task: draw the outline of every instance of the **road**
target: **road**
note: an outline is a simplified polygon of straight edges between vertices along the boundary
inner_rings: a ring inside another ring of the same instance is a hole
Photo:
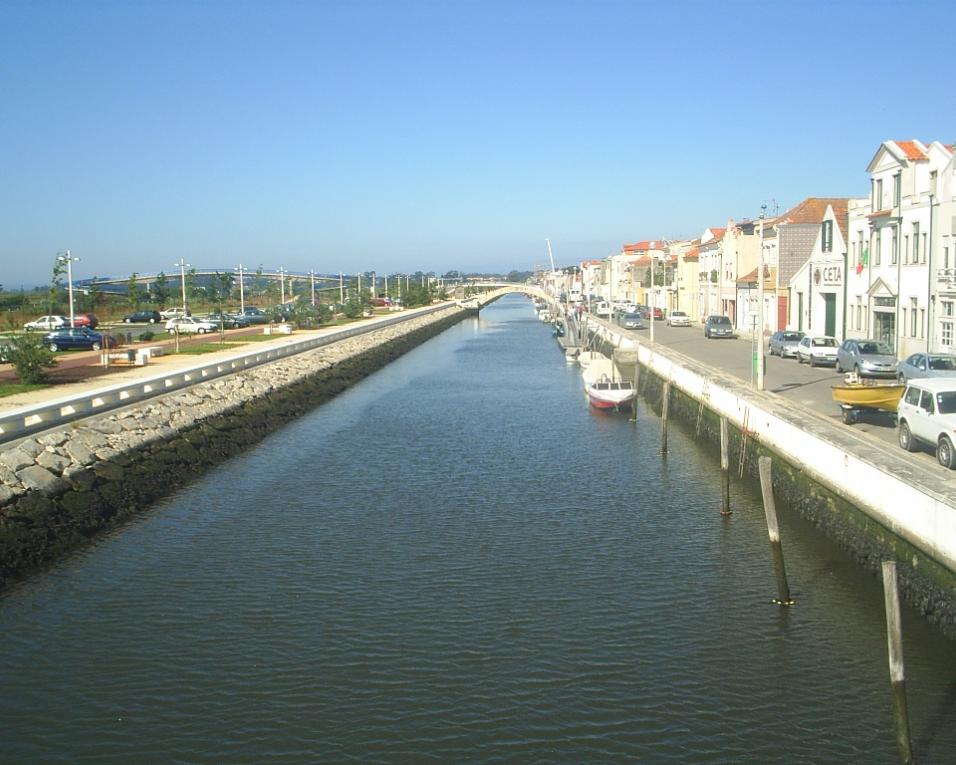
[[[842,381],[843,376],[830,367],[810,367],[795,360],[768,356],[765,377],[765,389],[830,417],[842,427],[852,427],[858,432],[865,432],[878,441],[881,449],[887,446],[898,449],[895,416],[888,413],[864,413],[857,424],[850,426],[842,424],[840,407],[832,400],[831,385]],[[659,321],[654,326],[655,342],[678,351],[690,357],[747,381],[752,382],[752,343],[750,338],[724,339],[706,339],[699,327],[669,327]],[[924,450],[927,465],[945,472],[936,462],[934,454]],[[624,331],[643,339],[649,339],[649,329]]]

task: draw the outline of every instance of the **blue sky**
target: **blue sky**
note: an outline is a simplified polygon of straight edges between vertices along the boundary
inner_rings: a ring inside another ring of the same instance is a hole
[[[698,235],[705,227],[758,214],[762,201],[785,208],[807,196],[867,195],[865,168],[882,139],[956,140],[955,106],[945,67],[956,10],[943,3],[605,2],[141,2],[0,0],[0,282],[7,288],[46,282],[56,253],[68,248],[81,258],[75,277],[167,270],[180,256],[202,267],[264,266],[317,271],[522,270],[547,262],[545,238],[550,236],[559,265],[607,255],[627,240]]]

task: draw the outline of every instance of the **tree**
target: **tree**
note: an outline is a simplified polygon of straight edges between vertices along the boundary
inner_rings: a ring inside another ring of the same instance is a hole
[[[146,300],[146,293],[144,289],[138,282],[138,272],[133,272],[127,280],[126,284],[127,288],[127,300],[133,311],[137,311],[142,303]]]
[[[167,276],[161,271],[155,280],[152,285],[152,300],[161,310],[165,308],[172,296],[172,291]]]
[[[195,301],[200,302],[206,298],[206,290],[200,285],[196,268],[192,268],[185,273],[185,283],[187,296],[190,301]]]
[[[53,354],[43,343],[41,336],[25,333],[12,338],[7,352],[7,356],[14,367],[17,376],[21,383],[28,384],[37,384],[45,382],[47,378],[45,369],[55,367],[58,363]]]
[[[48,314],[53,314],[60,294],[64,288],[62,276],[66,270],[66,263],[58,257],[54,261],[49,289],[47,299]]]

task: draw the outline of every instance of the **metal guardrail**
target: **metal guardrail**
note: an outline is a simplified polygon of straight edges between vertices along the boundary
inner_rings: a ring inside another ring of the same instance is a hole
[[[107,387],[82,394],[15,409],[0,414],[0,443],[63,424],[67,422],[151,398],[199,383],[280,359],[454,307],[452,302],[410,312],[403,312],[371,324],[365,324],[299,340],[292,340],[282,345],[238,354],[212,362]]]

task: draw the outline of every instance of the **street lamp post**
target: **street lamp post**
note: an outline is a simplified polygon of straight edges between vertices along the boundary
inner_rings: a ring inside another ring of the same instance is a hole
[[[311,301],[313,308],[316,304],[315,289],[315,273],[314,269],[309,272],[311,287]]]
[[[64,253],[57,256],[57,260],[62,263],[66,263],[68,274],[68,292],[69,302],[70,324],[71,329],[75,325],[72,274],[72,262],[81,260],[80,258],[72,256],[69,249]]]
[[[764,334],[764,223],[766,204],[762,204],[759,222],[759,246],[758,269],[758,304],[755,357],[757,368],[756,372],[757,390],[764,390],[764,367],[765,363],[763,342]]]
[[[239,277],[240,300],[241,310],[240,312],[243,314],[245,309],[244,302],[244,281],[243,277],[245,268],[241,262],[236,270],[237,270]]]
[[[181,257],[179,261],[173,265],[179,267],[181,272],[181,284],[182,302],[183,314],[186,315],[186,296],[185,273],[185,269],[191,266]]]
[[[280,303],[285,304],[285,298],[284,277],[287,272],[281,265],[278,270],[278,273],[280,277]]]
[[[344,305],[345,300],[344,297],[344,277],[343,272],[340,271],[339,277],[340,299],[340,303]]]
[[[654,274],[655,258],[652,252],[650,255],[650,283],[651,287],[650,291],[649,304],[650,342],[654,343],[654,288]]]

